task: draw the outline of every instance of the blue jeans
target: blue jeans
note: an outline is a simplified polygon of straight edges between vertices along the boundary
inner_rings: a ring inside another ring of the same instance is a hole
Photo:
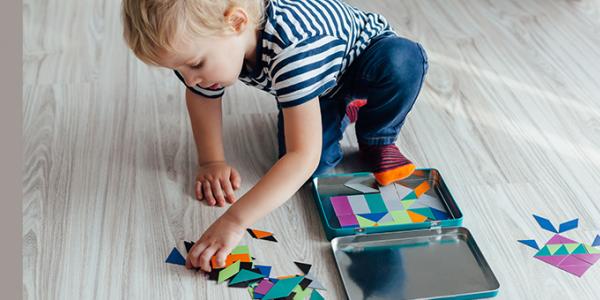
[[[387,34],[375,38],[365,50],[354,61],[339,80],[340,90],[334,95],[320,98],[320,106],[322,118],[323,139],[321,159],[313,177],[324,173],[338,164],[344,157],[339,143],[348,124],[349,120],[345,113],[347,104],[356,99],[367,99],[367,104],[360,108],[356,125],[356,135],[359,143],[369,145],[386,145],[395,143],[400,130],[420,91],[428,66],[427,56],[421,45],[393,34]],[[278,118],[278,131],[279,153],[280,157],[285,154],[285,146],[283,114],[280,107]]]

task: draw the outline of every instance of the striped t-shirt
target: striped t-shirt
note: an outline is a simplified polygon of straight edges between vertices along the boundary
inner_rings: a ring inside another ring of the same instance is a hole
[[[323,97],[336,93],[337,81],[352,62],[368,45],[371,39],[383,33],[392,31],[386,20],[379,14],[364,12],[339,0],[270,0],[266,8],[265,21],[256,52],[256,65],[251,71],[244,66],[238,78],[248,85],[255,86],[274,95],[282,107],[290,107],[303,103],[316,97]],[[224,88],[215,90],[205,89],[198,86],[188,87],[191,91],[200,95],[211,98],[217,98],[223,96]],[[181,74],[175,70],[176,75],[185,83]]]

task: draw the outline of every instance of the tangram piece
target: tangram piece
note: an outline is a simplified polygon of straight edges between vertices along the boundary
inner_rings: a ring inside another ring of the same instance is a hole
[[[404,200],[400,202],[402,203],[405,210],[411,208],[411,206],[417,201],[415,200]]]
[[[238,246],[232,250],[231,254],[248,254],[250,253],[249,249],[247,245],[240,245]]]
[[[407,213],[413,222],[416,223],[425,222],[427,219],[428,218],[424,216],[410,211],[409,209],[407,212]]]
[[[307,278],[304,278],[299,284],[298,286],[302,288],[302,290],[307,289],[307,288],[310,284],[313,281]]]
[[[345,215],[349,215],[353,214],[352,207],[351,207],[347,196],[335,196],[330,198],[330,200],[336,215],[338,216]]]
[[[304,281],[309,279],[307,279],[305,278],[300,284],[294,287],[293,292],[294,294],[295,292],[294,300],[303,300],[307,299],[310,295],[312,291],[312,289],[308,288],[302,288],[302,286],[301,286]]]
[[[593,247],[600,246],[600,235],[597,235],[594,240],[592,244]]]
[[[240,271],[240,261],[236,261],[236,262],[227,267],[219,272],[218,274],[218,278],[217,283],[221,283],[226,280],[230,278],[236,274]]]
[[[534,240],[518,240],[518,242],[522,243],[528,246],[537,250],[539,250],[539,247],[536,241]]]
[[[359,215],[360,216],[356,216],[357,219],[360,227],[364,228],[368,227],[372,227],[376,226],[376,223]]]
[[[349,180],[345,183],[344,184],[345,186],[355,190],[366,194],[367,193],[377,193],[380,191],[365,184],[364,185],[364,181],[371,180],[371,178],[358,177],[360,178],[354,178]]]
[[[269,277],[272,267],[270,266],[256,265],[255,267],[260,270],[261,274],[262,274],[266,277]]]
[[[359,223],[356,216],[354,215],[344,215],[340,216],[337,216],[339,222],[341,227],[346,227],[357,226],[360,224]]]
[[[385,205],[387,209],[387,211],[399,210],[403,210],[404,209],[404,205],[403,205],[401,200],[399,199],[389,199],[384,197],[383,200]]]
[[[292,278],[299,276],[300,275],[283,275],[281,276],[275,277],[279,280],[285,279]]]
[[[409,213],[405,210],[401,210],[403,211],[391,211],[390,213],[392,216],[396,224],[408,224],[412,223],[412,220],[408,214]]]
[[[535,256],[551,256],[552,254],[549,249],[547,244],[546,246],[542,247],[543,248],[539,250],[538,253],[535,254]]]
[[[560,224],[559,227],[559,233],[560,233],[577,228],[578,224],[578,219],[574,219]]]
[[[418,198],[415,192],[413,190],[412,192],[405,196],[402,200],[402,201],[409,200],[416,200]]]
[[[316,289],[312,291],[310,298],[310,300],[324,300],[324,298]]]
[[[185,259],[178,250],[177,248],[173,248],[171,252],[167,258],[165,262],[168,263],[179,265],[185,265]]]
[[[558,248],[553,254],[554,255],[568,255],[569,253],[564,245],[560,245],[562,246]]]
[[[592,266],[588,264],[589,265],[563,265],[557,267],[567,272],[577,276],[580,277]]]
[[[570,244],[564,244],[564,246],[569,254],[574,253],[572,252],[580,246],[580,244],[578,243],[572,243]]]
[[[184,241],[185,249],[186,247],[186,252],[190,253],[189,252],[194,244],[196,243],[192,241]]]
[[[573,256],[590,264],[595,264],[599,259],[600,261],[600,254],[573,254]]]
[[[223,270],[225,269],[223,268],[212,268],[210,272],[208,274],[208,279],[211,280],[215,281],[218,280],[219,273]]]
[[[567,255],[567,256],[560,264],[561,266],[578,265],[589,265],[589,263],[583,260],[578,259],[578,258],[573,255]]]
[[[550,252],[551,256],[552,255],[563,245],[561,244],[547,244],[546,246]]]
[[[577,243],[576,241],[569,239],[561,235],[557,234],[553,236],[546,244],[550,245],[551,244],[564,244],[573,243]]]
[[[276,282],[274,286],[265,294],[264,300],[272,299],[289,296],[295,286],[297,285],[303,280],[304,276],[300,276],[291,278],[282,279]]]
[[[326,290],[324,286],[318,281],[313,277],[309,275],[305,276],[305,277],[313,281],[309,284],[308,288],[324,290]]]
[[[359,216],[376,223],[377,222],[384,216],[388,213],[386,212],[382,212],[384,213],[378,213],[364,214],[360,214]]]
[[[549,220],[545,218],[535,215],[533,215],[538,224],[544,229],[555,233],[559,233],[557,231]]]
[[[304,275],[309,274],[310,268],[311,270],[312,265],[300,262],[294,261],[294,264],[302,271]]]
[[[584,244],[588,253],[593,254],[600,254],[600,249],[597,249],[585,244]]]
[[[238,283],[251,281],[264,278],[264,274],[257,273],[243,269],[241,269],[229,283],[230,287],[231,286]]]
[[[364,196],[362,195],[352,195],[347,197],[352,210],[354,214],[369,213],[370,211],[369,207]]]
[[[413,208],[421,208],[425,207],[434,208],[442,212],[447,213],[446,209],[443,204],[440,200],[436,198],[425,194],[420,197],[419,198],[417,202],[410,206]]]
[[[584,244],[579,244],[579,246],[570,253],[574,254],[587,254],[587,251]]]
[[[258,239],[266,240],[270,241],[277,242],[277,241],[273,235],[273,233],[259,230],[253,229],[248,228],[247,231],[253,238]]]
[[[254,293],[257,293],[262,295],[266,295],[269,290],[274,286],[274,283],[273,283],[267,279],[263,279],[254,290]]]
[[[433,213],[435,220],[445,220],[450,218],[450,216],[445,212],[438,210],[434,208],[430,208],[430,211]]]
[[[417,198],[426,193],[430,188],[430,186],[428,182],[426,181],[424,181],[415,188],[414,191],[417,197]]]
[[[545,262],[554,266],[558,266],[566,257],[568,255],[562,255],[558,256],[535,256],[535,258]]]
[[[226,257],[225,266],[226,267],[230,266],[232,264],[237,261],[244,262],[251,262],[251,259],[249,254],[245,253],[241,254],[230,254]],[[211,266],[212,268],[223,267],[218,265],[216,259],[216,255],[211,258]]]
[[[391,225],[395,224],[395,221],[391,213],[387,213],[377,222],[381,225]]]
[[[365,198],[369,207],[371,213],[383,213],[387,212],[387,209],[381,196],[382,195],[378,193],[376,194],[368,194],[364,195]]]
[[[422,215],[430,219],[435,220],[435,216],[434,215],[430,208],[419,208],[413,209],[412,207],[409,211]]]

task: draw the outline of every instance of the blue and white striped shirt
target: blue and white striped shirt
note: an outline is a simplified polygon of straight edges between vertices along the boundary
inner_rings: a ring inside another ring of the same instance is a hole
[[[248,85],[255,86],[274,95],[282,107],[289,107],[301,104],[316,97],[321,97],[333,94],[337,91],[337,81],[351,63],[368,45],[371,39],[383,33],[392,31],[386,20],[380,15],[362,11],[339,0],[270,0],[266,10],[265,21],[256,54],[257,65],[251,70],[244,67],[238,78]],[[195,86],[190,88],[194,93],[211,98],[217,98],[223,95],[225,89],[211,90]],[[180,73],[175,71],[176,75],[185,83]]]

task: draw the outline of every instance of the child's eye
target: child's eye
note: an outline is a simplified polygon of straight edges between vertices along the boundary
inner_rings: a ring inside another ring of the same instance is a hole
[[[192,66],[193,69],[198,69],[202,67],[203,65],[203,61],[200,62]]]

